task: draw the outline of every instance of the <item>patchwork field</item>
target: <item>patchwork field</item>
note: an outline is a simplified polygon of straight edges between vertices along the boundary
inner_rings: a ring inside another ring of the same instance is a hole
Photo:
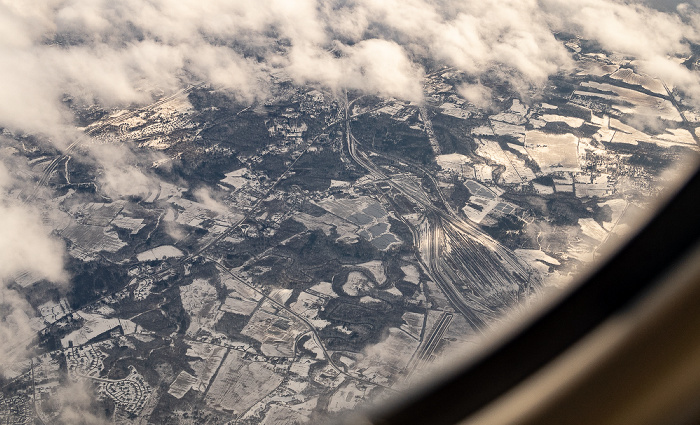
[[[283,377],[275,371],[273,366],[268,363],[247,359],[244,353],[231,349],[222,364],[218,373],[205,399],[207,403],[213,408],[232,412],[237,415],[241,415],[262,399],[282,383]]]

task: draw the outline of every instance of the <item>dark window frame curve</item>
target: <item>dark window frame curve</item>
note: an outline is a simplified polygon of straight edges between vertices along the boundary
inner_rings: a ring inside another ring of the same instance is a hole
[[[369,412],[368,422],[377,425],[402,425],[421,424],[444,425],[454,424],[466,419],[532,376],[607,320],[627,308],[661,283],[659,279],[700,241],[700,168],[686,182],[666,204],[626,244],[560,300],[541,313],[513,336],[453,374],[384,408]]]

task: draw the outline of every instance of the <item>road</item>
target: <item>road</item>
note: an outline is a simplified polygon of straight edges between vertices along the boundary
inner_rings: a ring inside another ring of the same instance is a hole
[[[372,179],[386,183],[397,192],[402,194],[425,214],[425,225],[413,231],[415,244],[430,277],[444,293],[453,308],[465,317],[475,330],[481,330],[504,309],[518,301],[520,291],[530,286],[533,273],[515,254],[472,223],[461,219],[445,200],[435,179],[427,169],[414,165],[409,167],[420,169],[431,180],[443,208],[437,206],[422,187],[396,175],[390,175],[374,163],[366,151],[360,149],[358,141],[352,133],[349,104],[346,96],[345,101],[346,120],[345,125],[347,150],[351,158],[369,173]],[[386,157],[394,161],[394,166],[399,168],[403,162],[409,168],[408,161],[372,152],[372,154]]]
[[[437,182],[429,171],[419,166],[414,166],[430,179],[444,208],[438,207],[420,184],[388,174],[373,162],[367,153],[358,147],[359,143],[352,133],[350,123],[353,117],[349,113],[350,102],[345,99],[345,114],[323,128],[322,133],[341,122],[345,124],[347,148],[351,158],[377,181],[385,181],[396,191],[402,194],[426,213],[426,228],[416,229],[409,224],[421,257],[421,262],[431,278],[441,289],[454,309],[466,318],[474,329],[481,330],[493,313],[489,311],[491,304],[483,302],[485,298],[478,291],[495,287],[491,282],[513,284],[513,269],[523,272],[524,267],[512,253],[472,224],[464,221],[451,209],[440,190]],[[243,218],[233,223],[217,237],[158,274],[165,275],[183,263],[204,255],[208,250],[236,229],[259,208],[262,203],[288,174],[320,135],[312,139],[301,153],[282,174],[259,198]],[[64,159],[92,133],[114,121],[123,119],[138,112],[134,111],[104,122],[88,131],[84,137],[73,142],[62,155],[54,159],[44,171],[36,190],[47,183],[51,175]],[[380,385],[367,379],[349,374],[333,362],[315,328],[307,320],[263,294],[265,298],[306,324],[312,336],[333,368],[345,376],[373,385]],[[418,355],[420,361],[428,359],[446,331],[452,319],[452,313],[447,312],[429,335],[425,335],[426,344]],[[456,285],[465,282],[472,288],[472,295],[466,293]],[[515,282],[516,286],[523,282]],[[95,302],[101,301],[106,295]]]
[[[65,167],[67,179],[68,179],[68,169],[67,162],[70,158],[70,153],[84,143],[90,140],[91,136],[97,133],[107,127],[115,123],[121,122],[145,111],[151,110],[180,96],[185,95],[202,84],[197,85],[191,85],[186,88],[179,91],[170,96],[165,97],[145,107],[127,112],[123,114],[98,121],[90,125],[88,129],[74,141],[64,149],[62,153],[52,160],[46,167],[29,197],[25,199],[25,203],[35,199],[41,187],[46,185],[54,172],[55,172],[63,161],[65,161]]]
[[[244,222],[252,216],[263,201],[268,198],[281,181],[285,179],[301,158],[325,131],[346,120],[344,118],[340,118],[325,126],[317,136],[310,140],[306,147],[271,186],[260,196],[256,202],[241,219],[233,223],[225,230],[210,242],[189,254],[173,264],[150,277],[156,280],[171,273],[177,266],[191,261],[197,257],[204,256],[207,251],[235,230]],[[217,264],[221,270],[229,274],[236,279],[261,294],[267,300],[296,318],[305,324],[331,366],[339,373],[350,378],[370,385],[382,387],[390,391],[394,391],[389,387],[367,379],[347,373],[332,360],[316,330],[310,322],[304,318],[247,283],[228,269],[217,259],[208,258]],[[46,184],[51,175],[64,158],[68,157],[68,153],[75,149],[86,138],[81,138],[69,146],[62,155],[54,159],[50,165],[46,168],[33,195],[35,195],[39,187]],[[100,302],[113,294],[105,294],[100,298],[84,307],[90,306]],[[145,277],[145,275],[139,275],[135,280],[135,284]],[[54,325],[47,325],[41,332]],[[173,98],[174,95],[158,104]],[[127,114],[117,117],[123,119]],[[148,107],[155,107],[156,103]],[[98,128],[103,128],[105,124]]]
[[[429,140],[432,149],[435,156],[441,155],[441,152],[439,144],[433,130],[432,123],[428,114],[427,108],[423,104],[419,108],[419,114],[424,124],[424,128]]]
[[[324,356],[332,367],[339,373],[350,378],[370,385],[383,387],[384,389],[393,391],[391,388],[364,378],[347,373],[333,361],[315,327],[305,318],[292,310],[283,304],[270,297],[264,292],[249,284],[242,278],[226,267],[218,259],[208,258],[217,264],[220,270],[228,274],[240,283],[246,286],[261,295],[264,299],[273,304],[278,308],[283,310],[305,324],[308,328],[314,340],[321,349]]]
[[[33,359],[30,359],[30,366],[32,385],[32,402],[35,414],[35,417],[41,424],[46,425],[46,424],[37,405],[36,390],[36,382],[34,372],[34,363]]]
[[[672,103],[675,108],[678,112],[682,120],[685,127],[689,132],[697,144],[700,145],[700,138],[695,131],[695,126],[690,123],[687,118],[684,112],[679,103],[666,83],[662,81],[663,86],[667,93],[669,99]]]
[[[448,312],[443,312],[437,324],[434,325],[432,331],[424,340],[412,358],[411,363],[408,367],[407,379],[410,379],[415,370],[419,370],[430,362],[433,353],[452,322],[453,314]]]

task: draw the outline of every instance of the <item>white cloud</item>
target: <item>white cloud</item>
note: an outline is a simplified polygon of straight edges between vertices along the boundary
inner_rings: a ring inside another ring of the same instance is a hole
[[[344,55],[336,59],[332,53],[307,47],[295,47],[290,51],[288,72],[298,83],[315,82],[333,88],[357,89],[416,101],[422,99],[421,69],[410,60],[403,48],[395,42],[377,39],[369,39],[350,46],[338,46]]]
[[[51,230],[43,225],[41,218],[32,205],[19,202],[14,193],[21,187],[28,188],[24,183],[14,179],[10,171],[0,161],[0,260],[0,315],[0,376],[13,368],[12,364],[25,359],[28,353],[28,345],[34,332],[31,321],[35,315],[33,309],[19,293],[8,287],[9,282],[20,273],[28,272],[37,277],[63,285],[68,279],[63,267],[64,246],[61,241],[50,236]]]
[[[207,1],[127,0],[117,3],[101,0],[7,1],[0,5],[0,59],[14,65],[0,70],[0,125],[19,130],[51,134],[70,121],[69,113],[59,104],[63,94],[109,106],[149,102],[152,92],[171,92],[193,81],[207,81],[249,102],[266,91],[267,69],[283,67],[298,82],[318,82],[333,90],[347,87],[415,100],[420,95],[421,61],[428,58],[450,64],[477,77],[500,67],[511,68],[522,83],[539,85],[550,75],[570,65],[568,53],[553,35],[557,31],[569,31],[599,42],[603,47],[643,59],[675,84],[689,86],[698,84],[676,63],[663,63],[669,54],[688,51],[687,40],[699,41],[697,8],[687,5],[680,6],[681,15],[663,13],[640,4],[603,0],[520,0],[470,2],[413,0],[351,0],[327,2],[319,0]]]
[[[59,424],[90,425],[106,425],[112,423],[103,413],[103,410],[95,403],[96,394],[87,381],[74,381],[66,385],[61,387],[53,394],[48,404],[55,406],[57,410],[55,419]]]
[[[216,199],[217,195],[205,187],[201,187],[194,191],[195,198],[201,203],[209,209],[219,214],[226,214],[229,210],[220,200]]]
[[[150,158],[139,158],[125,146],[116,144],[112,144],[88,146],[88,154],[95,162],[101,173],[96,177],[101,189],[111,199],[123,199],[129,197],[146,197],[150,193],[159,190],[159,179],[150,172],[148,168],[138,165],[144,163],[149,164],[153,162]]]
[[[0,376],[4,376],[9,373],[12,373],[15,368],[15,363],[23,361],[28,357],[29,353],[28,345],[31,341],[31,335],[34,335],[34,331],[31,326],[31,319],[33,316],[33,309],[21,295],[15,291],[11,290],[0,284],[0,340],[4,342],[0,346]]]
[[[31,209],[20,205],[0,205],[0,259],[0,278],[6,278],[22,271],[30,271],[43,278],[56,282],[60,282],[65,280],[62,257],[63,245],[57,240],[50,237],[50,230],[42,225],[40,216]]]
[[[488,108],[492,103],[492,93],[490,89],[480,84],[465,84],[458,87],[457,91],[463,98],[479,108]]]
[[[41,218],[32,205],[19,202],[12,190],[25,183],[14,180],[9,170],[0,161],[0,259],[0,282],[4,282],[9,277],[23,271],[29,271],[40,277],[57,283],[64,282],[66,278],[63,269],[63,246],[60,241],[50,236],[51,230],[43,225]]]

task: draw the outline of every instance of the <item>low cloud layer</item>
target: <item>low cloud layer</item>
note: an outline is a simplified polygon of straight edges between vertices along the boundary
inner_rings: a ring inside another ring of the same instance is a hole
[[[5,374],[5,369],[13,370],[13,364],[26,358],[28,345],[35,331],[32,326],[32,319],[35,315],[33,309],[19,293],[9,287],[10,281],[20,273],[30,273],[38,279],[45,279],[61,285],[66,284],[67,278],[63,266],[64,245],[57,239],[50,236],[51,229],[45,227],[34,206],[19,201],[16,195],[18,191],[31,189],[26,183],[14,178],[4,163],[0,161],[0,259],[0,335],[0,375]],[[22,165],[12,161],[7,162],[13,162],[14,172],[20,171]],[[0,160],[8,160],[0,156]]]
[[[51,418],[52,423],[67,425],[106,425],[113,422],[109,421],[105,416],[101,406],[95,401],[96,395],[94,388],[86,381],[69,381],[68,383],[59,387],[49,400],[42,403],[41,408],[44,417]]]
[[[353,88],[416,101],[421,99],[422,61],[428,59],[451,65],[476,77],[499,69],[528,84],[541,84],[548,76],[570,66],[570,55],[553,34],[566,31],[599,42],[603,47],[638,58],[644,66],[674,84],[692,88],[699,80],[671,59],[669,55],[689,52],[687,41],[698,42],[699,14],[692,4],[675,5],[678,12],[664,13],[642,4],[607,0],[521,0],[472,2],[412,0],[316,0],[206,1],[128,0],[114,3],[104,0],[4,1],[0,2],[0,56],[7,65],[0,70],[0,125],[16,130],[47,134],[54,138],[64,137],[72,118],[60,101],[67,94],[86,103],[96,102],[108,107],[148,102],[154,93],[171,92],[192,82],[207,82],[238,95],[245,102],[264,95],[270,72],[284,71],[298,83],[315,82],[332,89]]]

